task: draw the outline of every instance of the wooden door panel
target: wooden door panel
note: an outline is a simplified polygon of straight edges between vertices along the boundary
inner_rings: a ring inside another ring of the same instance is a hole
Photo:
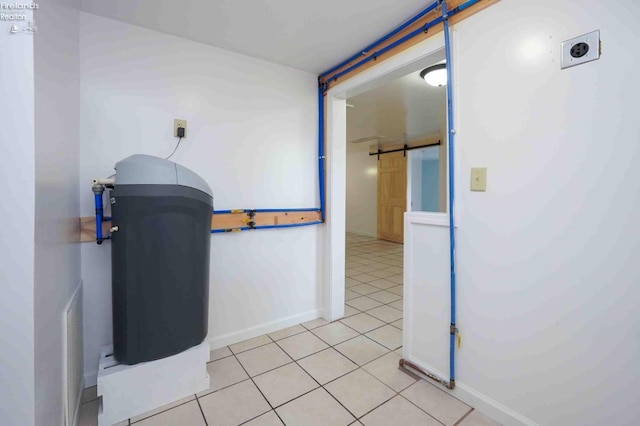
[[[400,152],[398,153],[386,154],[381,156],[378,163],[378,237],[380,239],[403,243],[403,217],[406,207],[406,157]]]

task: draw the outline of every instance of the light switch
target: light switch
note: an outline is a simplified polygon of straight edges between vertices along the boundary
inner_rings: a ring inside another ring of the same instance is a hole
[[[471,191],[486,191],[486,184],[487,168],[471,168],[471,183],[470,187]]]

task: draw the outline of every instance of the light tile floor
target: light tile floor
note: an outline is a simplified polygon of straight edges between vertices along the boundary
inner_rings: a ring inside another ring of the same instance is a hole
[[[318,319],[212,351],[208,370],[212,379],[211,387],[205,391],[126,421],[120,425],[159,426],[188,425],[290,425],[294,426],[371,425],[437,425],[490,426],[498,424],[437,387],[398,368],[402,353],[403,279],[402,245],[347,233],[346,240],[346,291],[345,318],[331,323]],[[79,426],[97,425],[98,402],[94,386],[84,391]]]

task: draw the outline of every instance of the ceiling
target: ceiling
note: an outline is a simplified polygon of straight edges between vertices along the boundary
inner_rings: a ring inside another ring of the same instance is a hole
[[[348,148],[349,152],[364,150],[368,150],[370,146],[400,143],[407,141],[413,141],[440,134],[445,125],[445,112],[446,88],[429,86],[419,75],[420,69],[410,74],[348,99],[346,104],[354,106],[347,108],[347,136]]]
[[[387,0],[327,0],[320,2],[293,0],[185,0],[179,2],[174,0],[80,0],[82,11],[166,33],[317,74],[330,68],[412,17],[430,4],[430,0],[397,0],[392,2]]]

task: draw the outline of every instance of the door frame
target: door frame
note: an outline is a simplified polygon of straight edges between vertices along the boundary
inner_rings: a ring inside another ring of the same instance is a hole
[[[444,59],[444,36],[441,32],[382,62],[333,87],[326,94],[325,99],[326,107],[325,130],[327,159],[326,166],[326,224],[324,228],[324,254],[323,317],[330,322],[344,317],[345,287],[345,242],[346,220],[346,99],[366,91],[379,85],[396,79]]]

